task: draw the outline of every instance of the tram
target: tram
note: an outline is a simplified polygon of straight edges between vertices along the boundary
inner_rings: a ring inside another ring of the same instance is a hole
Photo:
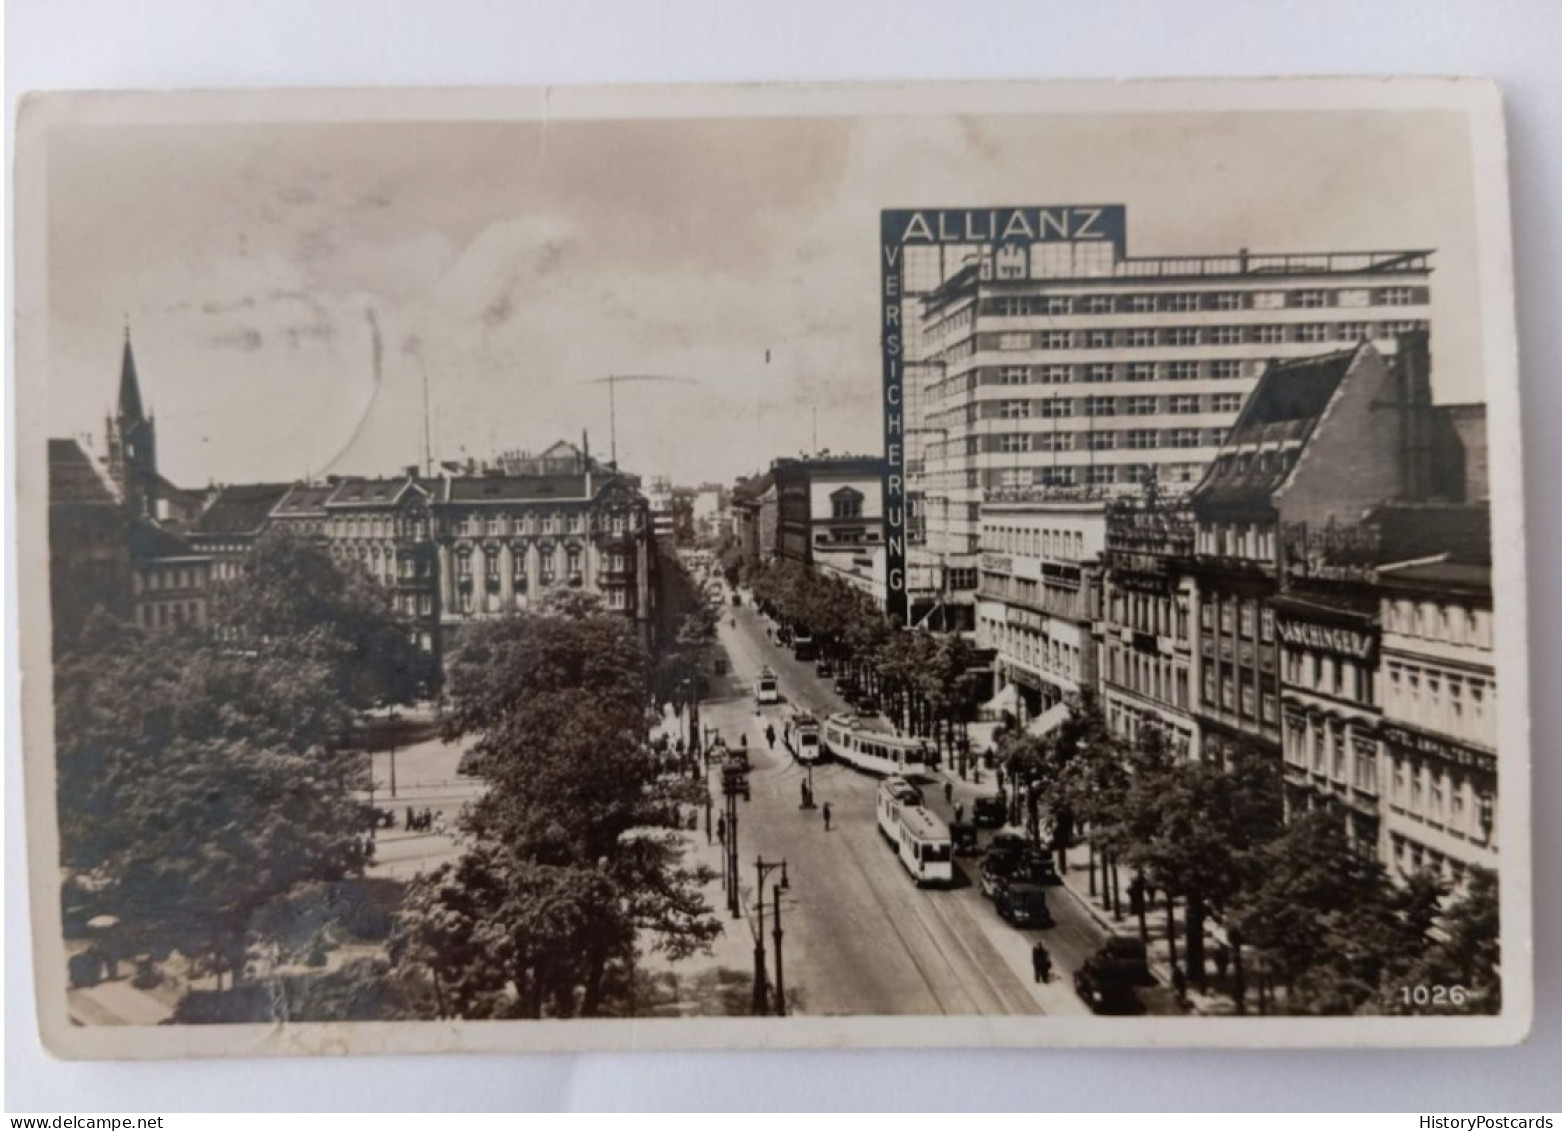
[[[817,719],[805,712],[797,712],[790,716],[784,724],[783,739],[787,747],[800,763],[811,764],[819,762],[822,756],[820,740],[820,725]]]
[[[886,729],[887,725],[874,719],[848,714],[834,714],[826,720],[822,729],[822,743],[826,754],[831,758],[871,773],[883,775],[899,775],[909,778],[922,776],[928,754],[920,740],[895,735]]]
[[[879,830],[886,842],[892,845],[898,845],[902,810],[921,807],[924,799],[920,790],[906,779],[896,776],[887,778],[880,783],[877,793],[877,818]]]
[[[901,863],[919,886],[950,886],[953,881],[952,845],[950,832],[946,823],[929,810],[920,806],[906,806],[900,812],[899,834],[896,846]]]
[[[757,705],[767,705],[779,703],[778,681],[775,673],[768,667],[763,667],[758,675],[756,687],[755,698]]]

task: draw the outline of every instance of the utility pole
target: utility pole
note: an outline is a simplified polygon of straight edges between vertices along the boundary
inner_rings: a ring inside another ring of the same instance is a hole
[[[768,874],[779,869],[782,875],[773,886],[775,905],[775,940],[777,956],[777,974],[776,1015],[784,1017],[784,979],[781,970],[780,892],[788,887],[785,861],[767,862],[761,857],[756,857],[756,901],[758,917],[756,926],[754,955],[755,969],[751,1011],[755,1015],[764,1015],[767,1011],[768,989],[764,950],[764,915],[765,905],[763,885]]]

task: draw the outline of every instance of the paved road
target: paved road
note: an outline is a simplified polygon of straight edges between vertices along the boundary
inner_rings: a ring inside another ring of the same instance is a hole
[[[730,743],[746,733],[752,754],[752,802],[740,805],[740,850],[747,887],[752,888],[754,856],[787,859],[791,889],[783,902],[788,995],[808,1014],[1056,1014],[1085,1012],[1064,976],[1037,987],[1030,977],[1031,933],[1016,931],[1000,920],[974,884],[974,866],[964,861],[954,890],[918,890],[879,834],[874,813],[877,779],[836,763],[815,768],[812,782],[818,803],[830,802],[834,828],[826,833],[820,811],[799,809],[803,770],[780,744],[768,751],[763,734],[767,721],[781,731],[781,718],[797,705],[821,715],[844,707],[827,682],[765,638],[767,622],[748,606],[728,610],[718,629],[733,666],[732,694],[701,706],[704,724],[719,727]],[[1060,926],[1043,934],[1065,972],[1095,945],[1096,928],[1060,891],[1051,896]],[[786,703],[757,712],[752,700],[753,677],[764,663],[776,670]],[[927,790],[933,808],[946,809],[940,789]]]

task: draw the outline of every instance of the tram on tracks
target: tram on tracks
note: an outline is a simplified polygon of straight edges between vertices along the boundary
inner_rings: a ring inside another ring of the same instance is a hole
[[[783,739],[787,747],[798,761],[804,765],[818,763],[822,759],[821,738],[821,728],[817,719],[805,712],[796,712],[786,719],[783,729]]]
[[[822,743],[825,753],[831,758],[867,772],[885,776],[899,775],[909,779],[922,776],[927,768],[928,751],[920,740],[896,735],[880,720],[848,714],[835,714],[826,719],[822,728]]]
[[[877,801],[877,816],[880,833],[896,853],[902,865],[918,886],[949,886],[953,881],[953,847],[949,828],[942,820],[924,806],[921,791],[902,777],[890,777],[880,784]]]

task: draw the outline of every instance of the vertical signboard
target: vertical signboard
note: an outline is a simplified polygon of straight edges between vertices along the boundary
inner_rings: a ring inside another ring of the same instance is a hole
[[[919,296],[907,290],[906,258],[908,249],[953,246],[1002,248],[1007,259],[999,281],[1042,278],[1047,273],[1033,262],[1035,245],[1062,243],[1111,245],[1111,264],[1125,256],[1126,211],[1123,205],[1077,205],[943,209],[882,210],[881,214],[881,348],[882,354],[884,470],[883,493],[883,540],[886,550],[886,612],[893,621],[905,624],[908,608],[906,547],[908,500],[905,466],[906,439],[905,386],[907,332],[903,322],[906,301]],[[940,270],[935,286],[946,282]]]

